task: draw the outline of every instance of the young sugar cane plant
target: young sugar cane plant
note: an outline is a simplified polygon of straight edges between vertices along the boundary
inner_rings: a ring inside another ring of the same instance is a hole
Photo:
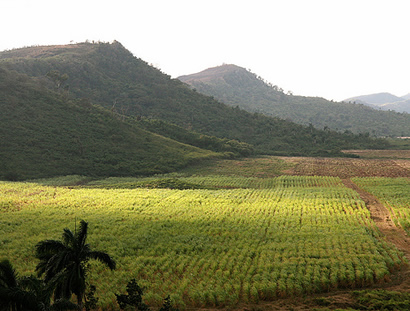
[[[116,267],[116,263],[107,253],[100,251],[93,251],[90,246],[86,242],[88,231],[88,223],[82,220],[79,229],[74,232],[66,228],[63,233],[62,237],[62,241],[54,240],[46,240],[39,242],[36,246],[36,256],[40,261],[36,268],[39,276],[44,276],[44,280],[46,284],[55,282],[54,295],[55,299],[65,298],[69,299],[73,293],[76,296],[79,309],[83,311],[86,287],[86,278],[88,267],[87,263],[92,259],[97,260],[109,267],[112,271]]]

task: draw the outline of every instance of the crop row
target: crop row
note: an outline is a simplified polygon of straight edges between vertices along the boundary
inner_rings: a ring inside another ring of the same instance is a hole
[[[378,198],[389,210],[393,220],[397,226],[398,224],[410,234],[410,178],[395,178],[373,177],[371,178],[356,178],[352,180],[361,187]]]
[[[293,187],[303,188],[310,187],[332,187],[341,185],[340,179],[333,177],[303,176],[281,176],[274,178],[239,177],[229,176],[198,176],[196,177],[182,178],[183,180],[205,186],[209,187],[234,188],[267,188],[286,187],[284,188]]]
[[[195,185],[197,185],[209,188],[219,188],[223,189],[238,188],[253,188],[262,189],[267,188],[286,187],[284,188],[293,187],[303,188],[312,187],[328,187],[341,186],[342,184],[339,178],[333,177],[303,176],[281,176],[273,178],[243,177],[238,176],[209,175],[207,176],[175,177],[173,178]],[[162,175],[164,176],[141,178],[110,178],[94,181],[89,183],[90,186],[104,187],[114,187],[131,188],[139,183],[154,181],[165,177],[169,180],[171,175]]]
[[[333,187],[327,186],[329,178],[307,178],[304,186],[302,177],[298,177],[297,186],[295,179],[282,177],[282,182],[269,188],[223,189],[215,190],[121,189],[74,189],[49,187],[25,183],[0,183],[0,258],[8,257],[20,273],[27,274],[34,270],[33,247],[39,241],[45,239],[58,239],[64,227],[74,227],[75,220],[84,219],[90,223],[89,243],[97,249],[106,251],[118,261],[118,268],[115,272],[107,271],[99,264],[95,264],[91,276],[91,282],[96,284],[102,307],[110,308],[115,300],[113,293],[123,292],[128,279],[135,277],[146,290],[145,298],[149,304],[159,305],[167,294],[181,307],[234,305],[239,302],[253,302],[285,296],[329,290],[342,287],[357,287],[387,280],[391,271],[401,266],[403,262],[402,254],[390,244],[377,240],[378,233],[363,202],[354,191],[343,186],[336,177]],[[293,186],[282,186],[286,183]]]

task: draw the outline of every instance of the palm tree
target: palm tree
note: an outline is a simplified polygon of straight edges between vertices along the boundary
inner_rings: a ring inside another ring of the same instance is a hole
[[[22,310],[25,300],[23,291],[19,287],[18,275],[9,260],[5,259],[0,262],[0,310],[3,311],[9,310],[14,311],[18,311]]]
[[[39,242],[36,246],[36,256],[40,261],[36,268],[39,276],[44,275],[44,281],[47,283],[55,283],[54,295],[55,299],[64,298],[69,299],[73,293],[76,297],[79,308],[82,310],[84,305],[84,298],[86,287],[86,276],[88,269],[87,263],[91,259],[97,260],[108,266],[112,270],[116,268],[116,263],[107,253],[99,251],[92,251],[90,245],[86,243],[88,227],[88,223],[82,220],[78,231],[73,232],[66,228],[63,233],[62,237],[62,241],[52,240],[46,240]]]
[[[0,311],[28,311],[69,310],[77,310],[78,306],[65,299],[61,299],[51,304],[51,300],[52,290],[41,280],[33,276],[25,277],[20,278],[13,267],[9,260],[5,259],[0,262]]]

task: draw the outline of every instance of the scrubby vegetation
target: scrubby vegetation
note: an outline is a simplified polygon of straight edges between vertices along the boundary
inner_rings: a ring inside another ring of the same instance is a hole
[[[173,139],[177,141],[181,142],[201,148],[218,152],[223,152],[226,154],[231,154],[231,157],[246,156],[251,156],[254,152],[254,147],[250,144],[235,140],[206,135],[184,129],[182,127],[159,120],[153,119],[139,118],[137,124],[150,131]]]

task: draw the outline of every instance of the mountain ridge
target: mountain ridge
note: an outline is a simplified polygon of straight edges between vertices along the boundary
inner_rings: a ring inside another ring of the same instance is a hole
[[[247,151],[246,144],[243,149],[241,143],[253,145],[256,153],[261,154],[292,155],[334,155],[343,156],[339,149],[352,149],[374,147],[383,148],[388,144],[384,141],[371,139],[365,135],[344,134],[316,129],[296,124],[289,121],[256,113],[250,113],[242,109],[225,105],[214,98],[199,93],[193,90],[184,83],[165,74],[135,56],[118,42],[108,43],[101,42],[76,44],[67,48],[60,46],[45,46],[0,52],[0,66],[42,80],[45,87],[57,92],[62,92],[71,100],[84,100],[104,108],[119,116],[130,119],[137,125],[144,119],[157,119],[174,124],[185,130],[192,130],[198,133],[224,140],[239,141],[234,147]],[[151,131],[157,131],[164,135],[171,131],[175,133],[181,130],[161,130],[162,123],[148,125]],[[194,138],[201,144],[200,138]]]
[[[244,68],[234,65],[223,65],[203,70],[195,74],[178,77],[183,81],[199,92],[212,96],[225,103],[232,106],[237,106],[248,111],[261,113],[278,117],[305,125],[313,124],[318,129],[328,128],[340,131],[351,131],[355,133],[369,133],[375,136],[410,136],[410,116],[397,113],[380,111],[370,108],[365,105],[356,105],[351,103],[330,101],[319,97],[313,97],[295,96],[291,93],[285,94],[281,88],[266,81],[262,78]]]
[[[344,100],[344,101],[349,102],[359,102],[366,105],[380,109],[387,110],[394,110],[398,112],[403,112],[410,113],[410,93],[400,97],[387,92],[383,92],[381,93],[377,93],[352,97]]]

